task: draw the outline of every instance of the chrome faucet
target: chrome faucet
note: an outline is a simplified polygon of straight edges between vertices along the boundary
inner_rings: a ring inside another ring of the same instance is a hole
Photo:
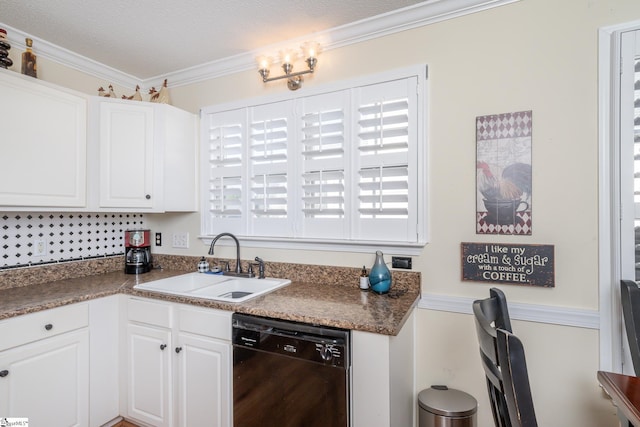
[[[235,275],[239,275],[243,274],[240,259],[240,245],[238,239],[234,235],[230,233],[225,232],[219,234],[212,240],[208,254],[210,255],[214,255],[214,246],[218,239],[225,236],[231,237],[235,241],[236,247],[236,262]],[[232,274],[231,272],[227,272],[223,271],[223,274]]]

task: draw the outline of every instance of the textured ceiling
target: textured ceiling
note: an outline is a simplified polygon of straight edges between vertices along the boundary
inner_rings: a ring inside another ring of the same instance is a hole
[[[145,79],[250,52],[291,39],[297,39],[330,29],[417,4],[439,0],[337,0],[134,0],[0,0],[0,23],[8,26],[138,78]]]

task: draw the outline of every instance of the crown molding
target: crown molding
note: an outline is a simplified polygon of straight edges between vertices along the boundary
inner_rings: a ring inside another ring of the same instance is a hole
[[[92,75],[124,87],[133,88],[138,85],[143,89],[161,84],[164,79],[169,79],[173,88],[244,71],[256,69],[256,56],[267,51],[275,51],[285,44],[272,45],[261,49],[214,61],[169,73],[165,75],[142,79],[123,72],[60,47],[11,27],[0,22],[0,26],[7,29],[10,35],[8,39],[11,44],[24,49],[24,38],[31,37],[38,46],[38,55],[42,57],[79,71]],[[313,39],[321,42],[324,51],[334,49],[458,17],[517,2],[522,0],[432,0],[377,16],[313,34]],[[302,38],[287,41],[288,45],[310,39],[308,35]]]
[[[122,72],[106,65],[93,60],[34,36],[0,22],[0,27],[7,29],[9,42],[13,47],[17,47],[22,50],[26,50],[25,39],[30,37],[37,47],[37,56],[52,61],[87,74],[92,75],[118,85],[129,88],[133,88],[142,81],[139,78]]]

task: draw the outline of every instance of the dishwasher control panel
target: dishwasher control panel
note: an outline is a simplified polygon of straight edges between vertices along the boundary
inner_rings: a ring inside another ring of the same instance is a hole
[[[232,342],[234,346],[249,348],[264,352],[278,354],[330,366],[348,368],[350,364],[349,357],[349,350],[350,332],[346,330],[297,323],[237,314],[232,317]]]

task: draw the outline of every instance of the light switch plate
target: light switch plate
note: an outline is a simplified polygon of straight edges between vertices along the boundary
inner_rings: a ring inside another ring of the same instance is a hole
[[[187,232],[174,232],[172,238],[172,247],[175,248],[189,248],[189,233]]]

